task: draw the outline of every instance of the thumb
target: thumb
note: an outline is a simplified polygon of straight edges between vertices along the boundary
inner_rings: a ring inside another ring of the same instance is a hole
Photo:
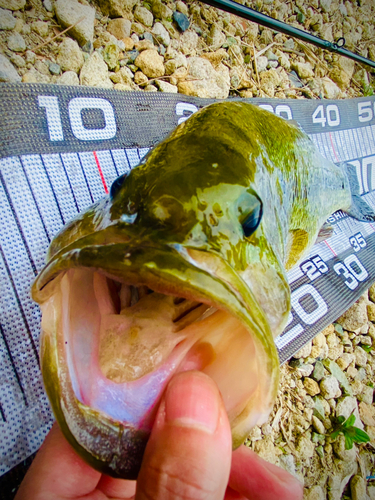
[[[137,484],[136,500],[185,500],[194,498],[196,500],[223,500],[227,486],[231,464],[232,444],[229,422],[219,391],[215,383],[202,372],[182,372],[172,379],[161,402],[152,432],[145,453]]]

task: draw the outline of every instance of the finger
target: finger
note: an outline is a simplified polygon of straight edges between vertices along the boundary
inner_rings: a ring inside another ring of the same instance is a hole
[[[248,500],[246,497],[230,488],[231,487],[228,487],[225,496],[225,500]]]
[[[160,405],[150,439],[147,445],[143,462],[137,484],[136,500],[184,500],[188,499],[201,500],[223,500],[229,476],[231,457],[231,434],[227,415],[217,385],[208,377],[200,372],[184,372],[175,376],[169,384],[164,397]]]
[[[117,498],[126,500],[134,497],[135,493],[136,486],[136,482],[134,481],[119,479],[115,479],[110,477],[103,474],[98,484],[97,488],[111,498]]]
[[[240,493],[250,500],[301,500],[303,497],[303,486],[296,478],[286,471],[262,459],[254,452],[246,446],[242,446],[233,453],[232,460],[232,465],[229,483],[230,488]]]
[[[80,458],[66,440],[57,424],[54,424],[33,462],[20,487],[15,500],[58,500],[68,498],[76,498],[87,495],[95,490],[97,484],[100,478],[101,474],[93,469]],[[98,499],[104,496],[99,492]],[[94,500],[95,496],[89,498]]]

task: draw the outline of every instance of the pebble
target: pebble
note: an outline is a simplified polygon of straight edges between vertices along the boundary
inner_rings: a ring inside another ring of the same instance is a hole
[[[356,365],[362,367],[366,367],[367,361],[367,354],[360,346],[356,346],[354,350],[355,361]]]
[[[163,59],[157,52],[158,51],[148,49],[141,52],[135,60],[135,65],[139,67],[147,77],[154,78],[162,76],[165,74]]]
[[[332,398],[338,397],[341,393],[338,380],[333,376],[326,376],[321,380],[319,385],[320,387],[321,392],[324,398],[328,400]]]
[[[375,407],[362,401],[362,402],[359,403],[359,414],[362,421],[365,425],[374,426],[375,426]],[[361,427],[356,423],[354,424],[358,427]]]
[[[161,92],[172,93],[178,93],[178,87],[167,82],[162,80],[157,80],[155,83]]]
[[[182,13],[186,15],[187,16],[189,12],[188,6],[183,2],[180,0],[178,0],[176,3],[176,7],[177,11]]]
[[[165,28],[161,23],[157,22],[158,23],[155,23],[152,30],[152,34],[154,35],[156,39],[166,47],[170,45],[171,40],[168,32]]]
[[[300,78],[305,79],[309,79],[314,77],[314,73],[313,68],[311,64],[307,62],[305,63],[300,62],[296,62],[291,65],[291,66],[296,72]]]
[[[119,64],[118,62],[119,56],[119,48],[117,44],[115,43],[110,43],[105,46],[105,47],[102,53],[102,56],[104,61],[107,65],[110,70],[114,70]]]
[[[19,82],[21,81],[21,77],[19,76],[17,71],[7,57],[0,53],[0,82]]]
[[[66,71],[58,78],[56,83],[60,85],[72,85],[74,86],[79,85],[79,79],[77,73],[74,71]]]
[[[8,39],[8,43],[7,44],[9,49],[15,52],[22,52],[26,50],[26,44],[24,38],[19,33],[15,33],[11,35],[10,35]]]
[[[24,8],[26,4],[26,0],[0,0],[0,7],[6,9],[8,9],[12,11],[16,11]]]
[[[350,482],[350,488],[352,499],[353,500],[364,500],[367,498],[366,487],[366,481],[359,475],[354,475]]]
[[[324,367],[321,361],[317,361],[315,364],[315,365],[312,377],[313,377],[314,381],[315,379],[318,383],[324,376]]]
[[[325,434],[325,430],[326,431],[324,426],[320,419],[315,416],[313,416],[312,419],[312,424],[317,433],[321,434]]]
[[[346,370],[351,363],[355,360],[354,354],[348,353],[343,353],[337,361],[336,360],[337,364],[341,370]]]
[[[186,31],[189,27],[190,26],[190,22],[186,14],[186,13],[175,11],[173,13],[173,18],[179,28],[182,32]]]
[[[307,500],[325,500],[326,498],[325,494],[321,486],[317,485],[315,485],[309,489],[304,491],[304,499]]]
[[[78,73],[82,67],[84,63],[84,55],[76,41],[72,39],[67,37],[63,41],[60,45],[58,51],[57,59],[57,63],[61,66],[62,71],[73,71]]]
[[[98,2],[104,15],[109,16],[112,18],[122,17],[126,18],[127,16],[131,14],[133,7],[137,4],[137,0],[98,0]]]
[[[373,398],[374,390],[372,387],[365,385],[362,390],[357,399],[369,405],[372,405],[373,401]]]
[[[371,303],[367,305],[367,310],[368,318],[370,321],[375,322],[375,304],[373,303]]]
[[[198,36],[196,32],[189,31],[184,33],[183,33],[180,38],[180,46],[182,53],[186,55],[186,56],[191,55],[195,55],[195,49],[197,48],[198,40]]]
[[[256,64],[258,73],[259,73],[266,70],[267,69],[268,61],[267,57],[263,56],[260,56],[256,58]]]
[[[134,75],[134,81],[137,85],[141,85],[147,83],[148,81],[148,79],[146,75],[141,71],[137,71]]]
[[[189,81],[182,81],[178,83],[178,89],[180,93],[199,97],[216,98],[220,99],[229,97],[230,82],[229,69],[221,64],[217,69],[214,69],[211,63],[206,59],[198,57],[192,57],[188,59],[188,70],[187,77],[192,79]]]
[[[207,37],[207,43],[209,46],[210,50],[214,51],[220,48],[226,41],[226,37],[224,33],[223,33],[218,25],[214,24],[213,24]]]
[[[162,20],[172,18],[173,12],[168,6],[161,2],[161,0],[152,0],[151,5],[152,11],[155,17]]]
[[[49,29],[49,25],[48,22],[38,21],[36,21],[31,24],[31,29],[44,38],[48,36]]]
[[[12,13],[8,10],[7,10],[0,8],[0,30],[12,30],[15,28],[16,24],[16,20],[12,15]]]
[[[26,66],[26,63],[23,57],[18,54],[13,54],[10,59],[11,63],[20,68],[22,68]]]
[[[52,62],[49,65],[49,71],[54,75],[59,75],[61,71],[61,69],[60,65]]]
[[[298,367],[298,370],[302,377],[309,377],[313,371],[314,370],[314,366],[310,364],[303,364]]]
[[[107,31],[117,38],[119,40],[124,39],[130,37],[132,24],[130,20],[121,18],[117,18],[119,19],[114,19],[110,20],[107,27]]]
[[[43,5],[45,9],[49,12],[53,12],[53,5],[51,1],[52,0],[43,0]]]
[[[138,5],[135,10],[134,13],[134,19],[138,21],[144,25],[150,28],[153,24],[153,14],[146,8]]]
[[[90,86],[106,88],[112,88],[113,84],[109,78],[108,67],[99,53],[96,50],[85,62],[82,67],[80,73],[80,84]]]
[[[76,23],[83,17],[84,19],[69,30],[69,36],[71,36],[77,40],[81,47],[89,42],[93,43],[95,13],[95,9],[87,5],[83,5],[75,0],[57,0],[54,5],[57,19],[62,26],[66,28]]]
[[[50,81],[50,77],[46,75],[41,73],[36,69],[33,66],[28,72],[24,74],[22,78],[22,82],[27,83],[49,83]]]
[[[303,382],[304,387],[306,391],[310,396],[314,396],[320,393],[321,391],[319,386],[317,382],[314,380],[310,378],[306,377]]]
[[[328,358],[323,361],[324,365],[335,379],[337,379],[341,387],[344,391],[346,394],[351,396],[352,394],[351,388],[348,380],[344,373],[338,365],[336,362],[331,359]]]
[[[360,297],[360,299],[355,302],[337,321],[344,329],[349,331],[353,331],[361,327],[368,322],[367,311],[367,302],[364,297]]]

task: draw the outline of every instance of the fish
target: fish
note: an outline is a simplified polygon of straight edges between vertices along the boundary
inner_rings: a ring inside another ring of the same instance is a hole
[[[212,378],[220,389],[231,426],[233,449],[241,445],[253,427],[267,421],[278,393],[279,361],[274,339],[285,329],[290,311],[290,291],[286,273],[307,254],[331,214],[340,209],[360,220],[374,221],[374,212],[361,198],[354,168],[348,164],[336,165],[321,155],[313,143],[299,126],[247,102],[234,100],[214,103],[195,113],[148,153],[140,164],[114,181],[108,194],[64,226],[49,245],[45,265],[33,283],[32,296],[42,310],[40,353],[44,385],[56,418],[67,440],[92,467],[114,477],[133,479],[137,477],[158,406],[169,381],[177,372],[198,369]]]

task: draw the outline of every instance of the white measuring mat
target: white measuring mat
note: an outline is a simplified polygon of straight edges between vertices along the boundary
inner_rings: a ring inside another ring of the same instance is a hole
[[[0,110],[3,127],[0,131],[3,147],[0,151],[0,397],[0,476],[38,449],[52,423],[53,417],[43,389],[38,358],[40,323],[41,317],[39,308],[30,298],[31,283],[43,266],[47,248],[57,231],[74,216],[105,195],[114,179],[134,167],[153,145],[178,123],[209,101],[177,95],[150,96],[134,93],[124,98],[120,92],[44,85],[0,85],[3,105]],[[286,330],[276,341],[282,363],[328,324],[339,316],[375,279],[375,225],[356,221],[340,211],[329,218],[335,232],[329,239],[316,245],[302,264],[291,270],[288,276],[292,291],[292,309]],[[323,155],[334,162],[348,161],[355,166],[362,194],[368,204],[375,209],[375,117],[374,98],[352,102],[349,108],[346,102],[251,100],[286,119],[297,119]],[[100,121],[100,126],[92,126],[96,119]],[[142,137],[135,148],[137,134]]]

